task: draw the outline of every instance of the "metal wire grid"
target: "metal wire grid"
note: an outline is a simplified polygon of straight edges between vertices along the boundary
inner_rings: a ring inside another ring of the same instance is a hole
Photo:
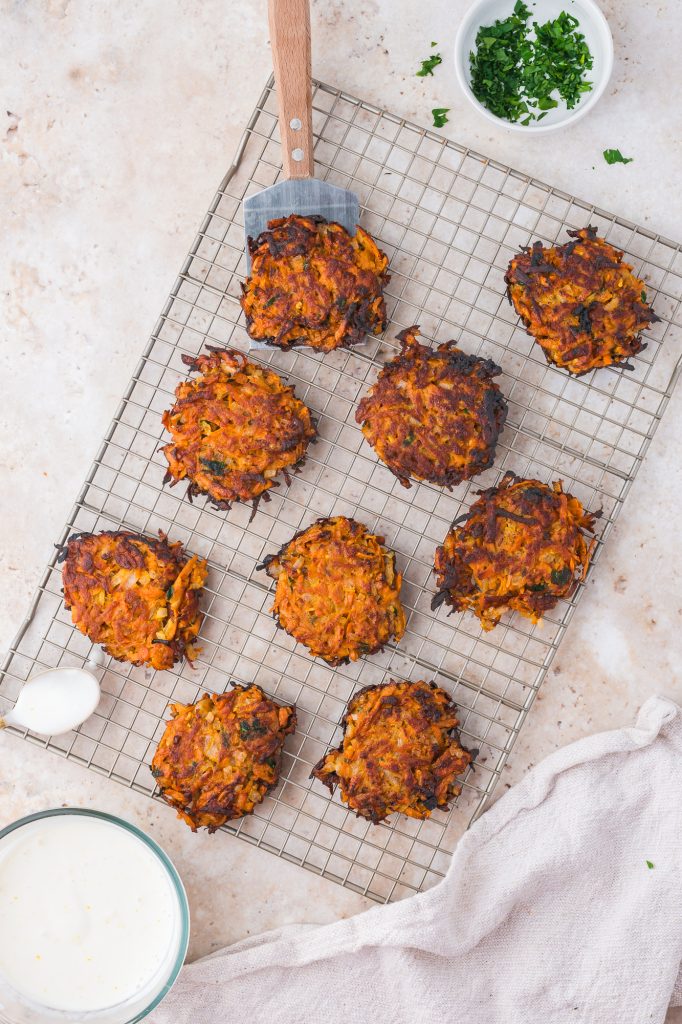
[[[193,702],[204,689],[223,691],[230,680],[259,683],[270,695],[298,706],[298,730],[287,742],[280,785],[253,814],[228,827],[241,838],[383,902],[429,887],[442,877],[458,836],[486,805],[584,587],[536,626],[517,616],[506,617],[492,634],[484,634],[473,616],[431,611],[433,553],[453,518],[474,501],[476,489],[494,484],[506,469],[548,481],[560,477],[589,509],[603,508],[596,559],[657,427],[679,371],[677,343],[682,335],[682,254],[679,246],[319,82],[313,88],[317,175],[359,193],[363,224],[389,254],[392,278],[386,294],[390,323],[384,338],[322,357],[305,349],[288,353],[258,348],[251,355],[284,373],[319,420],[319,436],[301,472],[249,521],[250,507],[236,506],[226,514],[162,486],[161,415],[186,372],[180,355],[197,353],[208,343],[250,349],[237,299],[245,268],[241,206],[244,196],[279,179],[281,165],[272,79],[266,86],[246,130],[235,162],[221,185],[63,531],[61,542],[72,532],[127,527],[152,533],[161,528],[210,561],[201,654],[195,667],[156,673],[108,661],[102,680],[103,698],[96,714],[75,733],[47,740],[22,732],[29,739],[151,796],[155,791],[148,765],[161,733],[168,701]],[[466,351],[494,359],[505,369],[500,383],[510,405],[495,467],[449,493],[425,483],[405,490],[375,457],[353,419],[358,399],[396,349],[396,331],[415,323],[435,342],[455,338]],[[481,751],[453,808],[420,822],[398,816],[377,827],[356,818],[309,776],[310,768],[340,736],[338,722],[354,690],[392,677],[435,679],[452,693],[461,711],[463,743]],[[662,319],[648,334],[649,345],[630,372],[605,370],[577,380],[547,365],[505,301],[503,275],[510,256],[533,238],[565,239],[565,229],[591,224],[628,254]],[[269,581],[255,566],[318,515],[355,515],[397,551],[408,623],[404,640],[367,660],[334,669],[314,659],[273,624]],[[0,708],[14,701],[24,679],[47,666],[83,664],[92,646],[71,624],[62,604],[60,570],[53,559],[4,665]]]

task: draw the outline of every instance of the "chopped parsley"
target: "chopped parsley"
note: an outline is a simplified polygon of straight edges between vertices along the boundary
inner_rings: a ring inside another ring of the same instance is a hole
[[[211,473],[217,476],[221,476],[225,474],[226,464],[224,461],[209,459],[200,457],[199,462]]]
[[[433,75],[434,68],[442,63],[442,57],[440,53],[435,53],[422,61],[420,68],[415,74],[419,77],[425,77],[429,75]]]
[[[447,115],[449,112],[450,108],[432,108],[433,126],[438,128],[443,127],[448,121]]]
[[[540,24],[536,21],[531,22],[531,12],[522,0],[517,0],[511,15],[488,26],[480,26],[476,37],[475,48],[470,54],[471,88],[477,99],[495,115],[506,120],[527,125],[534,120],[539,121],[563,99],[568,109],[575,107],[582,94],[591,90],[593,84],[584,77],[593,65],[593,57],[579,28],[579,20],[563,10],[556,19]]]
[[[608,165],[612,165],[618,163],[626,164],[633,161],[633,158],[624,157],[620,150],[611,148],[603,151],[603,156]]]
[[[250,722],[246,720],[241,720],[239,723],[240,739],[245,740],[253,736],[262,735],[267,732],[267,727],[261,723],[258,717],[254,717]]]
[[[649,869],[653,869],[655,866],[653,862],[649,860],[646,860],[646,864]]]

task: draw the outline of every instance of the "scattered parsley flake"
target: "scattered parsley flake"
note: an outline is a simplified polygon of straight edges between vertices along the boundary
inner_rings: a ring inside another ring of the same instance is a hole
[[[647,859],[646,864],[649,869],[653,869],[655,865],[654,864],[652,861],[648,860]]]
[[[585,76],[593,65],[593,57],[579,28],[579,20],[564,10],[556,19],[540,24],[532,19],[531,11],[522,0],[517,0],[512,13],[507,18],[479,28],[475,43],[476,50],[470,53],[471,87],[476,98],[498,117],[527,126],[532,120],[540,120],[546,112],[558,106],[559,99],[564,101],[568,109],[575,107],[583,93],[590,91],[593,85]]]
[[[603,154],[604,158],[609,166],[618,163],[626,164],[633,161],[634,158],[628,158],[623,156],[619,149],[612,149],[603,150]]]
[[[646,290],[642,290],[641,295],[641,300],[644,304],[645,303],[647,302],[647,295]]]
[[[438,128],[443,127],[448,121],[447,115],[449,112],[450,108],[432,108],[433,126]]]
[[[430,45],[431,45],[432,48],[436,46],[438,42],[432,41]]]
[[[421,68],[416,72],[416,76],[421,77],[425,77],[428,75],[433,75],[433,69],[442,63],[442,57],[440,53],[435,53],[421,62]]]

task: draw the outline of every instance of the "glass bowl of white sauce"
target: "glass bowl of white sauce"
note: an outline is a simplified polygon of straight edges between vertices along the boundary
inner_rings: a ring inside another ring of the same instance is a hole
[[[59,808],[24,817],[0,831],[0,1021],[15,1024],[130,1024],[145,1018],[171,988],[183,963],[189,940],[189,912],[185,891],[176,869],[161,848],[148,836],[124,820],[97,811],[73,808]]]

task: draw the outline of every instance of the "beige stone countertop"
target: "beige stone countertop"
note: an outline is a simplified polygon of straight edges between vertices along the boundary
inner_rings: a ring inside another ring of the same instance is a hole
[[[214,0],[36,0],[3,4],[0,55],[3,79],[0,125],[1,318],[0,493],[0,650],[10,644],[99,442],[270,70],[265,2]],[[533,140],[489,125],[472,109],[456,87],[452,62],[452,38],[467,4],[445,0],[312,0],[315,76],[427,126],[432,107],[451,107],[447,136],[672,238],[682,238],[682,108],[676,100],[682,89],[682,20],[675,0],[607,0],[602,4],[615,38],[615,71],[607,93],[594,111],[572,128]],[[677,391],[506,769],[498,793],[555,748],[586,734],[631,722],[645,697],[658,691],[682,703],[682,598],[677,582],[682,572],[682,548],[671,532],[682,500],[682,391]],[[357,912],[370,902],[224,834],[192,836],[170,809],[4,733],[0,738],[0,824],[36,809],[65,802],[92,805],[129,818],[154,835],[171,853],[188,887],[193,919],[191,956],[285,922],[328,921]],[[432,79],[414,77],[435,39],[445,60]],[[625,167],[605,165],[601,152],[616,146],[634,160]]]

